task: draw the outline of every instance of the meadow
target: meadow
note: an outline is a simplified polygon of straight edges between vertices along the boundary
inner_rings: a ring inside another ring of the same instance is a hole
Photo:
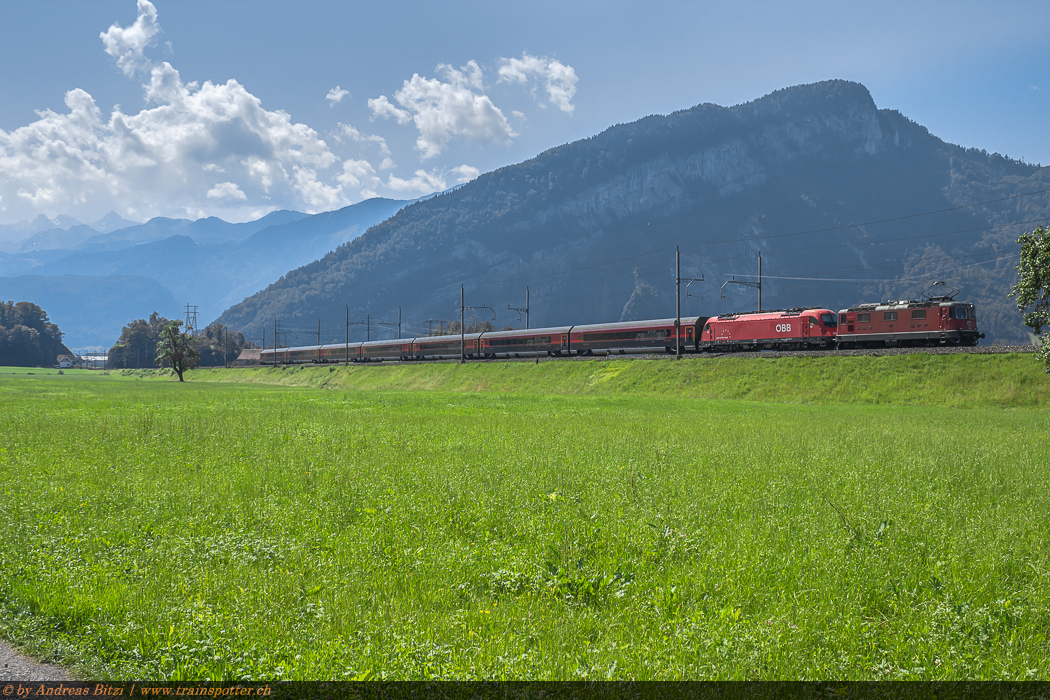
[[[726,364],[718,380],[703,381],[710,364],[636,361],[371,368],[293,370],[198,370],[182,385],[159,373],[0,376],[0,634],[45,657],[70,664],[87,677],[174,679],[1050,679],[1050,414],[1042,375],[1031,356],[1023,361],[949,358],[937,367],[958,381],[924,389],[918,379],[927,358],[856,358],[866,365],[803,361],[744,370]],[[834,388],[853,377],[853,390]]]

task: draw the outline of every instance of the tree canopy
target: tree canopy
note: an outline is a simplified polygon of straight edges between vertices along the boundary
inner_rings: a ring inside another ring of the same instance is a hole
[[[18,302],[0,302],[0,364],[11,366],[51,366],[57,363],[58,354],[72,354],[62,342],[63,334],[57,325],[50,322],[45,311],[33,303],[24,301]]]
[[[238,357],[241,351],[246,347],[255,347],[250,343],[246,342],[242,332],[229,330],[220,322],[213,322],[196,334],[197,345],[200,357],[200,367],[213,367],[226,366]]]
[[[1017,240],[1021,246],[1020,259],[1017,269],[1020,281],[1013,287],[1009,296],[1015,298],[1018,309],[1024,312],[1024,324],[1033,329],[1035,336],[1040,336],[1041,344],[1040,353],[1046,367],[1046,372],[1050,374],[1050,333],[1043,334],[1044,326],[1050,326],[1050,228],[1041,226],[1033,231],[1024,234]]]
[[[156,349],[156,364],[171,366],[176,372],[180,382],[184,381],[184,372],[199,365],[200,356],[197,349],[196,340],[190,333],[179,331],[184,322],[176,320],[167,323],[160,332],[160,337]]]
[[[171,321],[154,311],[148,319],[137,319],[124,326],[119,338],[109,351],[107,367],[120,369],[127,368],[146,368],[155,366],[157,347],[161,331]]]

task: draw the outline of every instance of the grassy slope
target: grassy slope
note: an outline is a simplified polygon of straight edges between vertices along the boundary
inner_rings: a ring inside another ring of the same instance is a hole
[[[618,359],[597,361],[517,362],[460,365],[456,363],[285,368],[201,369],[186,375],[191,382],[238,382],[355,390],[424,390],[583,395],[635,395],[845,405],[921,405],[969,408],[980,407],[1038,407],[1050,405],[1050,383],[1034,355],[1026,354],[974,355],[911,355],[796,358],[688,358],[678,362],[666,360]]]

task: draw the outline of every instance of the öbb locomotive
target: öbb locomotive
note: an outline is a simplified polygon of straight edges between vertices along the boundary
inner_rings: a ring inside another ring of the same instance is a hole
[[[975,305],[945,297],[928,297],[921,301],[894,301],[850,307],[836,313],[829,308],[819,307],[681,318],[680,326],[670,319],[555,327],[439,336],[267,349],[259,357],[262,364],[288,364],[415,360],[459,359],[462,352],[468,359],[666,352],[675,353],[680,341],[682,352],[719,352],[954,345],[973,346],[985,335],[978,331]]]

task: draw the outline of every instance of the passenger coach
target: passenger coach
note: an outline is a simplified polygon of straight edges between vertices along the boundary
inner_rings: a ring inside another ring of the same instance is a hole
[[[467,359],[533,356],[539,354],[551,356],[642,353],[655,351],[673,353],[677,348],[675,319],[654,320],[478,333],[440,336],[264,350],[260,354],[261,364],[289,364],[397,360],[458,359],[463,351]],[[700,329],[709,317],[682,317],[681,322],[681,345],[683,352],[699,350],[698,341]]]

